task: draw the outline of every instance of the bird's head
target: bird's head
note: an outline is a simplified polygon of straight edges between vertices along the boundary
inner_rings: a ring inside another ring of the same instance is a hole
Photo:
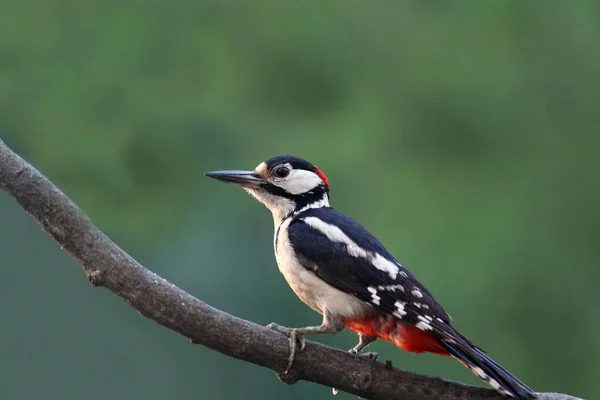
[[[276,221],[281,220],[287,216],[304,208],[329,206],[329,186],[327,178],[321,170],[306,160],[290,155],[272,157],[261,163],[252,171],[231,170],[208,172],[206,176],[242,187],[270,209]]]

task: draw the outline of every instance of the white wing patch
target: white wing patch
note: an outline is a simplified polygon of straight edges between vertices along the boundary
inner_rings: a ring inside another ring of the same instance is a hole
[[[368,252],[362,248],[356,245],[347,245],[347,250],[350,255],[354,257],[361,258],[368,258],[369,256]]]
[[[396,279],[399,271],[399,267],[397,265],[383,257],[379,254],[375,254],[375,255],[371,261],[374,266],[378,269],[388,273],[392,279]]]
[[[329,224],[316,217],[306,217],[301,219],[314,229],[315,229],[324,234],[330,240],[337,243],[342,243],[346,245],[346,249],[351,256],[367,259],[376,268],[387,273],[392,279],[396,279],[400,270],[399,265],[389,260],[377,253],[372,253],[360,247],[339,228],[335,225]],[[403,272],[403,276],[407,275]]]
[[[326,223],[320,219],[316,217],[306,217],[302,220],[313,228],[319,231],[328,237],[328,239],[334,242],[339,243],[343,243],[349,246],[357,248],[365,251],[361,248],[344,233],[341,229],[336,226]]]

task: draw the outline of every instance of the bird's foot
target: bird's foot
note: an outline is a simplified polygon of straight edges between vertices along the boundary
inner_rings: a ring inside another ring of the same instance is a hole
[[[364,352],[366,353],[358,354],[354,353],[362,357],[365,357],[371,360],[375,361],[378,359],[379,355],[377,352]]]
[[[284,373],[284,375],[288,373],[293,363],[296,354],[298,342],[300,345],[300,351],[304,350],[306,344],[303,333],[299,332],[297,328],[290,328],[279,325],[275,323],[270,323],[267,328],[274,330],[283,334],[289,337],[289,345],[290,353],[288,359],[288,364]]]

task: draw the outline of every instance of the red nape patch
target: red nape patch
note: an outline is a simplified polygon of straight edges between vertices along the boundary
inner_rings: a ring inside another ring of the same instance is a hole
[[[429,352],[445,356],[450,355],[440,344],[436,338],[412,325],[399,321],[397,318],[389,316],[375,316],[359,320],[344,320],[345,326],[356,332],[379,338],[393,343],[397,346],[408,352],[420,353]]]
[[[329,188],[329,184],[328,179],[324,173],[319,168],[315,166],[315,172],[322,180],[327,188]]]

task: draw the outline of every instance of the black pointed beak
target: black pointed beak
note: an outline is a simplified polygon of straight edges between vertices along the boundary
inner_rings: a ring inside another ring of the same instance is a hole
[[[229,170],[227,171],[217,171],[209,172],[205,173],[205,176],[224,182],[229,183],[247,188],[257,188],[266,183],[267,182],[263,179],[254,171]]]

